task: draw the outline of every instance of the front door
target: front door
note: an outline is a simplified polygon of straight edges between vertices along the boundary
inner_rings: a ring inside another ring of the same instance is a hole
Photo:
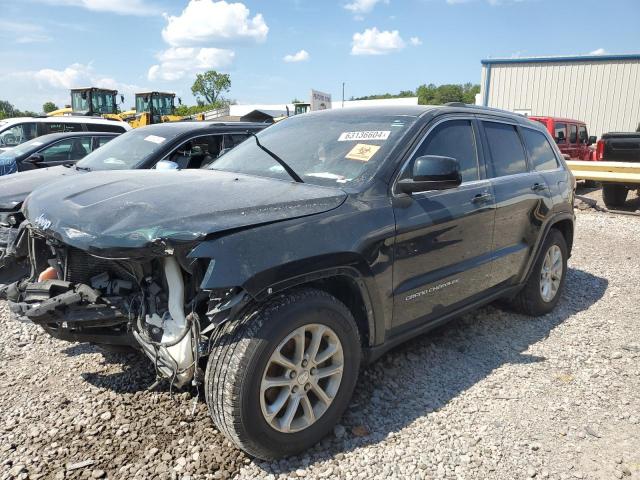
[[[491,183],[485,177],[484,168],[480,168],[478,133],[474,120],[469,118],[450,118],[432,128],[402,171],[400,179],[410,176],[415,158],[425,155],[438,155],[456,158],[460,164],[463,183],[458,187],[450,190],[421,192],[410,195],[394,195],[393,202],[396,225],[396,237],[394,247],[393,291],[394,301],[393,328],[395,333],[423,322],[427,322],[457,307],[458,303],[490,287],[491,253],[495,211]]]

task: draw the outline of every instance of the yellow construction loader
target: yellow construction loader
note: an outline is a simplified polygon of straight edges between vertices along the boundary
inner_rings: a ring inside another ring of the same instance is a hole
[[[135,100],[135,111],[124,112],[120,115],[122,119],[128,122],[131,126],[135,128],[147,125],[167,122],[187,120],[204,120],[204,115],[200,114],[189,117],[179,116],[175,114],[175,93],[161,92],[154,91],[152,92],[146,92],[136,93]]]
[[[100,116],[115,120],[122,120],[118,112],[117,101],[118,90],[116,90],[93,87],[87,87],[85,88],[77,88],[71,89],[71,106],[56,110],[49,113],[48,116],[78,115],[95,116]],[[124,101],[123,95],[120,100]]]

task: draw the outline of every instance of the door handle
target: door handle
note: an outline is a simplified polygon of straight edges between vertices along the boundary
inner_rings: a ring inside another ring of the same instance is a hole
[[[489,193],[482,193],[474,196],[472,200],[473,203],[481,203],[490,201],[493,197],[493,195]]]
[[[547,186],[543,184],[537,183],[535,183],[531,188],[534,192],[538,192],[543,191],[547,189]]]

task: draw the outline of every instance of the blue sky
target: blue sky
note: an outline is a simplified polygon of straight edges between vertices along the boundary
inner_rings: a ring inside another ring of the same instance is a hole
[[[231,74],[232,88],[227,97],[242,103],[285,103],[295,97],[306,99],[311,88],[332,93],[334,100],[341,98],[342,82],[346,82],[346,97],[413,89],[423,83],[479,83],[481,58],[602,53],[640,53],[640,0],[580,0],[245,0],[239,1],[183,0],[0,0],[0,99],[8,100],[19,108],[38,110],[46,100],[68,104],[68,88],[90,84],[116,88],[126,95],[126,106],[132,105],[134,91],[147,89],[175,91],[188,103],[194,102],[189,90],[196,72],[211,68]]]

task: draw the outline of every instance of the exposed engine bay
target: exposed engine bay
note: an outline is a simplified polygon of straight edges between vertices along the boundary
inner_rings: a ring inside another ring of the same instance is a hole
[[[129,345],[142,350],[154,363],[158,378],[170,380],[171,384],[180,387],[192,382],[198,383],[203,375],[198,362],[209,353],[208,335],[242,304],[246,296],[241,289],[232,288],[221,291],[203,291],[199,287],[209,261],[186,258],[189,247],[170,247],[164,244],[154,256],[143,258],[130,257],[106,258],[69,246],[25,223],[20,229],[15,248],[27,256],[31,269],[29,278],[7,286],[5,294],[13,314],[20,320],[32,322],[41,326],[51,335],[59,339],[107,345]]]

